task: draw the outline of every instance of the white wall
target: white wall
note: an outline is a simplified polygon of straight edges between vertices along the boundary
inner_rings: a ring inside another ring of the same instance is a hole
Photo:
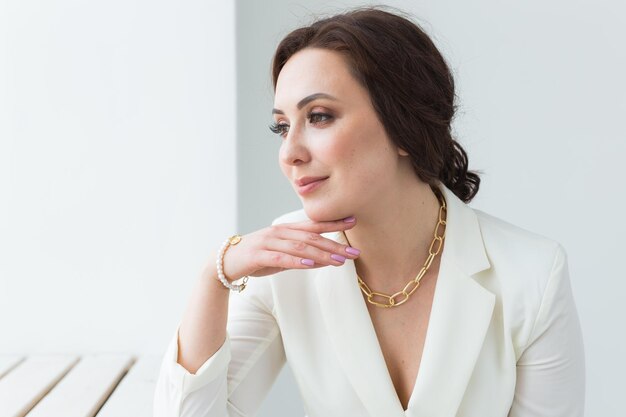
[[[626,279],[622,263],[626,230],[626,187],[623,180],[623,162],[626,155],[626,135],[622,126],[626,108],[626,59],[624,14],[626,6],[617,0],[503,2],[494,0],[460,1],[403,1],[384,2],[414,14],[448,59],[456,76],[460,107],[455,124],[458,139],[469,154],[470,168],[484,171],[479,192],[469,205],[560,241],[568,251],[572,284],[584,333],[587,365],[587,414],[591,416],[611,416],[624,414],[619,402],[625,387],[626,362],[620,359],[626,350],[626,339],[621,318],[626,317]],[[311,14],[340,11],[345,7],[377,2],[338,1],[324,2],[239,0],[237,4],[239,126],[241,147],[237,157],[246,164],[239,168],[241,179],[239,190],[240,222],[249,230],[266,226],[276,214],[301,207],[300,202],[280,172],[277,160],[279,141],[266,127],[271,121],[272,95],[269,66],[276,45],[290,30],[309,22]],[[294,379],[286,366],[263,405],[260,416],[304,415]]]
[[[42,1],[0,1],[0,353],[121,351],[139,353],[163,353],[210,249],[236,230],[236,172],[234,4],[228,2],[123,0],[90,2]]]

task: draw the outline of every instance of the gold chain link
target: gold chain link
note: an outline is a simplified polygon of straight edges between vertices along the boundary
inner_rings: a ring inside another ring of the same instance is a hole
[[[417,276],[408,282],[402,290],[391,295],[371,291],[365,282],[357,275],[359,285],[362,291],[367,297],[368,302],[379,307],[387,308],[401,305],[407,301],[410,296],[416,291],[420,284],[422,278],[431,265],[434,258],[441,250],[445,236],[445,229],[446,221],[443,215],[447,210],[445,198],[440,193],[437,189],[437,194],[440,200],[441,205],[439,211],[439,218],[433,234],[434,238],[429,248],[429,255]],[[381,303],[374,300],[376,296],[386,299],[387,303]],[[443,235],[438,233],[440,226],[444,227]],[[401,296],[405,297],[399,301],[395,299]],[[346,241],[350,244],[345,233]],[[435,245],[437,245],[437,249],[433,250]]]

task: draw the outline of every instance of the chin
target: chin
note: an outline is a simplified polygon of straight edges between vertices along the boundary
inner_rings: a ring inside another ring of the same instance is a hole
[[[303,201],[303,207],[304,211],[309,219],[318,222],[334,221],[342,219],[351,215],[351,214],[347,212],[345,207],[341,209],[337,209],[330,204],[321,202],[318,204],[311,202]]]

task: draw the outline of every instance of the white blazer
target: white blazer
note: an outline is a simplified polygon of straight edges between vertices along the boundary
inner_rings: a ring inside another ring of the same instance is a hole
[[[347,259],[344,265],[305,270],[287,270],[271,276],[251,277],[244,292],[230,294],[226,341],[193,375],[177,363],[178,327],[164,356],[154,397],[154,417],[254,416],[283,365],[288,361],[300,391],[307,417],[506,417],[576,417],[584,415],[585,379],[584,350],[579,320],[570,286],[567,255],[562,245],[556,241],[516,226],[467,205],[446,187],[441,185],[448,206],[446,233],[420,367],[407,410],[403,410],[393,385],[363,296],[357,282],[354,260]],[[307,219],[304,209],[280,215],[273,224]],[[332,232],[323,235],[346,244],[342,232]]]

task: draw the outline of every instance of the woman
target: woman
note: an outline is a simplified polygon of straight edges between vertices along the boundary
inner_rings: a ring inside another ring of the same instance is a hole
[[[468,169],[467,154],[450,134],[455,107],[453,79],[443,57],[425,33],[407,18],[376,8],[361,8],[315,22],[288,34],[278,46],[273,61],[274,102],[272,131],[280,136],[279,165],[301,199],[304,208],[278,217],[269,228],[226,240],[219,251],[213,252],[163,360],[154,400],[155,416],[253,416],[287,359],[300,389],[307,416],[466,416],[496,417],[583,416],[584,403],[584,358],[581,331],[570,287],[566,252],[558,242],[523,229],[466,205],[479,190],[480,178]]]

